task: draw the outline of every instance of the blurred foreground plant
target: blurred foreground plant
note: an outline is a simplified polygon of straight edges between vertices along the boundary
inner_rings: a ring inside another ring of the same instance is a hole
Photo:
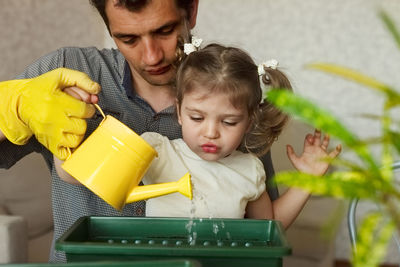
[[[357,234],[357,253],[353,252],[352,262],[354,266],[378,266],[385,254],[387,245],[396,229],[400,233],[400,191],[395,182],[392,167],[394,158],[400,155],[400,125],[399,116],[395,117],[390,112],[400,107],[400,92],[389,86],[354,70],[338,65],[319,63],[312,63],[308,67],[339,76],[353,81],[372,89],[376,90],[384,95],[384,103],[382,116],[371,116],[379,120],[382,128],[381,135],[374,142],[360,139],[343,125],[334,116],[305,99],[284,90],[272,90],[267,93],[268,100],[285,112],[323,131],[340,140],[346,149],[352,150],[358,157],[357,163],[349,160],[337,159],[331,163],[343,167],[344,171],[337,171],[327,174],[323,178],[293,171],[278,173],[275,178],[276,182],[290,186],[303,188],[313,193],[335,197],[351,199],[355,198],[372,200],[381,207],[381,211],[369,214],[363,219]],[[389,16],[382,10],[379,14],[386,27],[392,35],[396,43],[400,49],[400,34]],[[379,160],[374,159],[369,147],[378,141],[382,146],[382,154]]]

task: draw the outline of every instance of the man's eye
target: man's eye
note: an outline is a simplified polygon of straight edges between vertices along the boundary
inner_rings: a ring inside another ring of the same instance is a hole
[[[168,35],[172,33],[174,31],[175,27],[176,26],[170,26],[163,28],[158,31],[159,34],[162,35]]]
[[[131,38],[127,39],[123,39],[122,41],[124,44],[131,45],[135,43],[137,39],[138,38]]]

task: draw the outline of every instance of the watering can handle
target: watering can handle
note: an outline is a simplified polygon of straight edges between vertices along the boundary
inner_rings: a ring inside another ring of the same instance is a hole
[[[98,104],[94,104],[95,107],[100,113],[103,117],[103,118],[99,125],[101,125],[104,121],[106,118],[106,116],[101,108]],[[72,154],[71,149],[70,147],[66,147],[67,152],[68,154],[67,159],[69,159],[70,158]]]
[[[100,113],[103,117],[103,119],[101,123],[105,120],[106,117],[100,106],[98,104],[94,104],[94,105],[96,108]]]

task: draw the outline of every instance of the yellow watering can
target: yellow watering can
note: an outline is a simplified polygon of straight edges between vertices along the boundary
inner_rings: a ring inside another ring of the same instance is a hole
[[[157,153],[147,142],[128,127],[118,120],[109,115],[105,116],[99,105],[95,105],[103,116],[103,120],[98,127],[67,159],[62,165],[62,168],[80,182],[116,209],[121,210],[125,204],[137,201],[160,196],[176,192],[179,192],[192,200],[192,193],[191,182],[189,173],[185,174],[182,178],[175,182],[138,186],[138,185]]]

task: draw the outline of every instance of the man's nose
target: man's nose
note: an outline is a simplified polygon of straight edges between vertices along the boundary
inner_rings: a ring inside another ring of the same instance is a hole
[[[206,122],[204,132],[204,136],[207,138],[211,139],[215,139],[219,137],[220,133],[219,134],[218,124],[214,122]]]
[[[163,57],[163,53],[162,48],[158,42],[159,41],[155,40],[151,37],[147,38],[144,38],[143,43],[143,56],[142,54],[143,61],[146,65],[151,66],[152,66],[156,65],[162,61]]]

